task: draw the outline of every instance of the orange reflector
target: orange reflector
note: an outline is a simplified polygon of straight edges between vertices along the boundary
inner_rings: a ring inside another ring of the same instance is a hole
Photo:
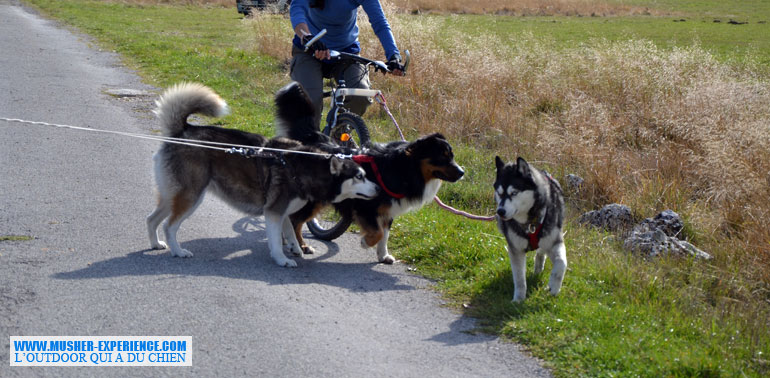
[[[351,139],[351,135],[347,133],[343,133],[342,135],[341,133],[340,139],[341,141],[346,142],[350,140]]]

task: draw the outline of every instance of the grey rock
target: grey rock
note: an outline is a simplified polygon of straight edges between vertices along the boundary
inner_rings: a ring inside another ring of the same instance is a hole
[[[699,249],[688,242],[680,240],[675,237],[669,236],[659,228],[653,231],[637,232],[633,232],[624,240],[624,248],[635,253],[639,253],[648,258],[671,255],[679,257],[692,257],[709,260],[713,258],[711,255]]]
[[[589,224],[595,227],[602,228],[611,231],[618,231],[627,230],[633,222],[633,218],[631,210],[628,206],[619,204],[612,204],[604,206],[602,209],[592,211],[585,213],[579,217],[578,222],[585,224]]]
[[[577,191],[582,188],[583,182],[584,184],[584,179],[581,177],[574,174],[568,174],[564,177],[566,178],[567,187],[573,191]]]
[[[641,223],[634,227],[634,232],[643,233],[649,231],[659,230],[669,237],[677,237],[681,234],[684,224],[680,216],[675,212],[671,210],[665,210],[652,218],[646,218]]]
[[[690,243],[679,238],[684,225],[680,216],[675,212],[671,210],[666,210],[656,215],[654,218],[647,218],[633,228],[633,230],[630,234],[624,241],[624,248],[633,252],[640,253],[646,257],[653,257],[663,255],[671,255],[683,257],[692,256],[696,258],[711,260],[712,256],[696,247]]]

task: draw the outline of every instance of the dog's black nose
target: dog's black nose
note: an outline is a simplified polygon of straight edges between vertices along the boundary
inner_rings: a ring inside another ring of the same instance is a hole
[[[501,208],[500,207],[497,211],[497,214],[501,217],[503,217],[505,214],[505,209]]]

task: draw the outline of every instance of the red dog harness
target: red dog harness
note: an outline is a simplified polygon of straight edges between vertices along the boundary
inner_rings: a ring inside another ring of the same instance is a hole
[[[399,199],[406,197],[404,194],[395,193],[389,190],[386,186],[380,173],[377,165],[373,156],[365,155],[355,155],[351,157],[353,161],[359,164],[365,163],[369,163],[371,166],[378,183],[383,190],[390,196],[394,198]]]
[[[529,240],[530,246],[532,250],[536,250],[539,248],[539,244],[540,236],[543,226],[543,222],[540,222],[538,226],[536,227],[535,231],[531,233],[527,233],[527,235]]]
[[[527,235],[532,250],[537,250],[539,247],[539,242],[543,225],[545,220],[546,212],[544,211],[542,216],[538,225],[533,232],[528,232]],[[548,180],[555,182],[555,180],[548,172],[544,172]]]

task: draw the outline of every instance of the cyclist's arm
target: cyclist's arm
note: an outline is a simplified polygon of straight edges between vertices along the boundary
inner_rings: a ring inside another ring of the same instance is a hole
[[[291,3],[289,12],[292,25],[295,31],[297,31],[297,27],[301,24],[305,24],[305,28],[307,29],[307,14],[308,4],[307,0],[295,0]],[[296,34],[300,37],[303,35]]]
[[[368,17],[373,30],[383,47],[387,61],[391,59],[397,54],[400,59],[400,53],[397,46],[389,24],[385,16],[379,0],[362,0],[361,4]]]
[[[307,17],[306,13],[307,7],[307,0],[293,0],[290,9],[290,17],[295,33],[300,39],[301,42],[305,36],[312,35],[307,24]],[[319,51],[315,51],[314,55],[317,59],[321,60],[330,58],[329,50],[321,50]]]

